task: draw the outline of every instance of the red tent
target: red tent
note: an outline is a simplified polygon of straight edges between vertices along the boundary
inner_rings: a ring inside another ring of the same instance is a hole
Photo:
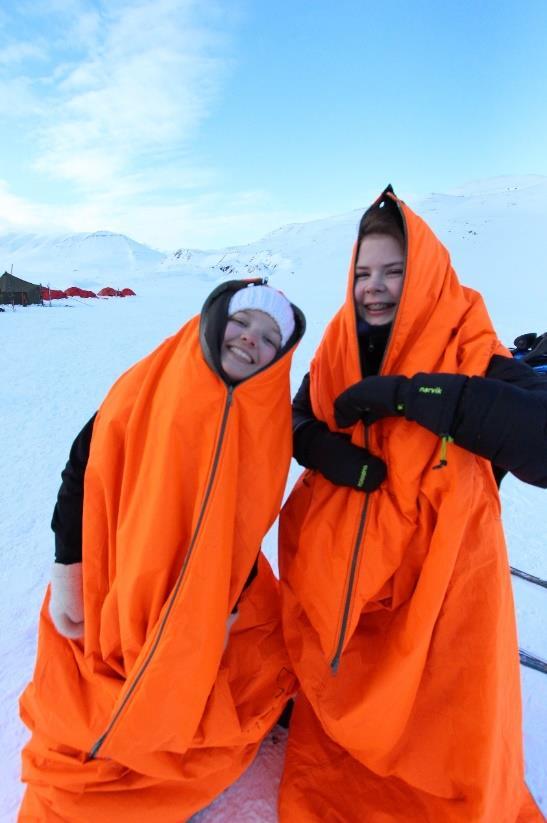
[[[119,296],[125,297],[128,296],[136,296],[136,293],[131,289],[126,287],[119,292]]]
[[[72,286],[67,288],[65,292],[66,296],[73,297],[75,296],[83,298],[89,298],[98,296],[92,291],[83,289],[76,286]]]
[[[98,296],[104,297],[117,296],[118,294],[117,290],[116,290],[111,287],[105,287],[98,292]]]
[[[65,292],[61,290],[56,289],[52,289],[45,287],[41,287],[41,295],[43,300],[63,299],[67,296]]]

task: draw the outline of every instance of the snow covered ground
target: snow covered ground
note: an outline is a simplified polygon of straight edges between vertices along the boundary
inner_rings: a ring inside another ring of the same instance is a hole
[[[81,286],[94,289],[111,282],[113,270],[121,278],[111,285],[130,286],[138,293],[135,298],[54,301],[51,306],[8,309],[0,316],[2,442],[0,446],[0,535],[2,552],[0,614],[0,708],[3,762],[0,778],[0,821],[13,822],[22,789],[19,783],[19,751],[27,733],[17,715],[17,698],[32,673],[37,617],[53,557],[53,535],[48,527],[61,472],[74,436],[97,407],[115,377],[195,314],[214,285],[222,279],[265,273],[303,309],[308,319],[308,331],[294,359],[293,384],[297,388],[328,319],[343,300],[348,260],[360,211],[322,221],[285,227],[248,246],[212,252],[182,251],[176,256],[162,256],[135,243],[123,264],[118,235],[92,234],[93,252],[63,257],[51,243],[46,247],[39,238],[15,241],[0,237],[0,271],[16,262],[13,274],[31,280],[48,271],[51,287]],[[481,182],[448,195],[435,194],[414,205],[448,245],[461,280],[483,292],[501,338],[509,345],[518,333],[547,329],[544,256],[540,251],[547,214],[547,178],[530,177]],[[277,727],[265,742],[255,763],[239,782],[196,818],[200,821],[276,821],[275,798],[282,765],[286,734]],[[512,564],[546,579],[547,498],[543,492],[507,477],[502,488],[506,532]],[[527,776],[535,797],[547,813],[547,676],[522,668]],[[514,584],[521,647],[546,659],[547,592],[517,579]],[[267,536],[265,549],[275,567],[276,528]],[[36,250],[41,243],[47,258],[42,264]],[[299,470],[292,466],[289,489]]]

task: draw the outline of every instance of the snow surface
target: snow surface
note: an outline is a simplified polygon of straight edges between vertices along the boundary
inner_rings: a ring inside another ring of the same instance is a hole
[[[76,285],[95,289],[107,284],[133,287],[137,297],[88,300],[74,298],[0,313],[2,440],[0,462],[2,564],[1,569],[0,703],[3,761],[0,779],[0,821],[13,822],[23,787],[19,783],[20,749],[28,733],[18,719],[17,698],[31,676],[35,649],[37,617],[53,558],[53,536],[49,527],[53,505],[72,439],[96,408],[116,377],[194,315],[215,284],[226,278],[269,274],[271,284],[284,290],[307,314],[308,331],[295,356],[292,377],[294,389],[298,386],[328,320],[344,299],[348,260],[360,212],[356,211],[328,219],[283,227],[250,245],[215,251],[184,250],[165,256],[122,236],[103,232],[58,239],[0,235],[0,271],[14,265],[14,275],[35,281],[48,272],[52,289]],[[461,280],[483,292],[500,337],[509,345],[517,334],[546,329],[544,227],[547,216],[547,177],[527,177],[482,181],[449,194],[435,194],[413,204],[449,247]],[[282,768],[286,734],[276,726],[247,773],[195,820],[201,821],[276,821],[276,792]],[[502,486],[505,525],[512,564],[546,579],[547,506],[544,492],[507,477]],[[522,668],[527,779],[536,799],[547,813],[547,676]],[[521,580],[513,580],[521,647],[546,659],[547,592]],[[265,539],[265,550],[275,569],[276,527]],[[292,466],[289,490],[300,471]]]

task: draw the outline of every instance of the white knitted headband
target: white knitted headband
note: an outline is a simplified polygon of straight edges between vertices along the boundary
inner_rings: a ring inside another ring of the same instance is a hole
[[[272,317],[278,326],[281,334],[281,347],[285,345],[295,330],[295,321],[293,309],[287,298],[279,291],[268,286],[251,284],[240,289],[232,296],[228,308],[228,316],[233,316],[236,312],[248,309],[255,309],[266,313]]]

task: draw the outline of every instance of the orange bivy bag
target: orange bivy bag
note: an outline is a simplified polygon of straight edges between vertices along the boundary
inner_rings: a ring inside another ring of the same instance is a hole
[[[19,821],[182,823],[242,774],[295,688],[282,636],[277,581],[260,549],[261,541],[278,514],[291,456],[291,418],[289,384],[291,349],[266,368],[233,387],[226,385],[206,360],[197,316],[119,379],[103,403],[94,424],[84,490],[83,553],[85,636],[82,641],[67,640],[56,631],[49,616],[47,595],[41,612],[37,661],[33,679],[21,698],[21,714],[33,734],[23,753],[23,779],[28,785]],[[237,602],[238,615],[225,650],[226,620]],[[258,555],[258,572],[246,588],[245,584]]]
[[[513,600],[496,483],[489,462],[453,444],[449,446],[447,466],[438,471],[440,440],[433,433],[403,418],[390,417],[366,427],[360,421],[350,431],[353,442],[385,460],[388,479],[371,495],[332,484],[318,472],[304,471],[285,505],[280,521],[280,562],[283,623],[288,652],[302,688],[293,713],[279,808],[282,823],[337,822],[344,823],[519,823],[542,820],[524,784],[519,669]],[[424,222],[396,198],[406,231],[406,265],[403,290],[380,373],[411,376],[421,371],[484,375],[493,354],[510,355],[497,339],[480,294],[459,284],[446,250]],[[314,415],[336,432],[333,402],[346,388],[362,379],[354,302],[355,251],[350,266],[346,302],[328,326],[310,367],[310,392]]]

